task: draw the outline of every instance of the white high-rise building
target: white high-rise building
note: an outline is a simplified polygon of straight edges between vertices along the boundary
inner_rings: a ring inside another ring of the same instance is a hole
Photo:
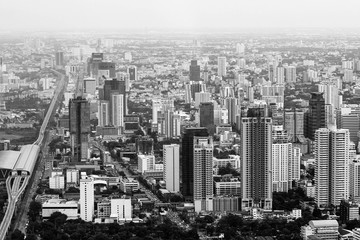
[[[279,84],[284,84],[285,82],[285,76],[284,67],[280,66],[276,68],[276,80],[277,78],[276,83]]]
[[[291,83],[296,82],[296,67],[294,66],[289,66],[285,68],[286,77],[286,81],[287,83]]]
[[[117,127],[123,127],[124,125],[124,100],[123,94],[114,94],[110,97],[112,97],[112,124]]]
[[[113,198],[110,200],[111,206],[111,213],[110,217],[116,218],[119,221],[131,220],[132,218],[132,211],[131,198]]]
[[[237,43],[236,46],[236,53],[239,54],[244,54],[245,52],[245,45],[242,43]]]
[[[100,100],[99,102],[98,109],[98,125],[102,127],[107,126],[110,124],[109,117],[109,112],[110,114],[109,107],[110,109],[109,101],[104,100]]]
[[[166,183],[166,189],[171,192],[179,192],[180,190],[180,162],[179,164],[180,152],[179,153],[180,146],[177,144],[172,144],[170,145],[164,145],[163,148],[163,153],[164,175],[164,179]]]
[[[355,200],[356,201],[360,201],[360,161],[351,161],[349,165],[349,197]]]
[[[207,211],[213,211],[213,174],[212,170],[213,160],[213,141],[212,137],[194,137],[194,154],[193,158],[194,186],[194,203],[196,212]]]
[[[292,152],[292,158],[289,160],[291,160],[289,164],[289,184],[290,188],[293,180],[297,181],[300,180],[300,172],[301,158],[302,152],[301,154],[301,149],[297,147],[293,147]]]
[[[78,185],[79,183],[79,170],[75,169],[67,169],[66,172],[66,182],[67,184],[71,184]]]
[[[138,172],[143,173],[146,171],[151,170],[153,170],[155,165],[155,156],[153,155],[138,155]]]
[[[272,171],[273,187],[273,191],[276,192],[288,192],[289,188],[289,163],[291,162],[292,154],[292,144],[290,143],[273,143],[272,146]]]
[[[335,129],[331,130],[326,128],[321,128],[315,131],[315,160],[316,164],[315,171],[315,177],[316,187],[315,200],[318,205],[327,205],[331,204],[335,205],[339,205],[342,199],[348,199],[349,192],[348,173],[350,138],[349,129]]]
[[[226,57],[218,57],[218,75],[219,77],[226,76]]]
[[[130,83],[130,74],[126,72],[117,72],[116,75],[117,80],[120,81],[124,81],[125,83],[125,91],[128,92],[130,91],[131,84]]]
[[[94,210],[94,200],[95,202],[94,195],[94,184],[93,179],[88,178],[86,179],[81,179],[80,182],[80,218],[85,221],[91,221],[93,220]]]
[[[199,107],[201,103],[210,102],[211,96],[212,95],[208,92],[196,92],[195,95],[195,108],[199,108]]]
[[[349,179],[348,174],[348,166],[350,158],[349,159],[350,135],[348,129],[339,129],[331,132],[331,160],[330,167],[331,165],[330,181],[331,191],[330,199],[330,203],[336,206],[340,204],[341,200],[348,199],[349,195],[348,183]]]

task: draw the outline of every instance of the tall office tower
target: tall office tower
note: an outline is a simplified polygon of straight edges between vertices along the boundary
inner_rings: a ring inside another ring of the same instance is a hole
[[[73,161],[75,162],[86,161],[88,157],[89,142],[90,126],[90,103],[85,99],[79,97],[75,99],[70,99],[69,104],[69,123],[70,137],[72,152]]]
[[[213,211],[213,174],[212,170],[213,160],[213,141],[212,137],[194,137],[193,147],[194,155],[194,166],[193,170],[194,174],[194,203],[196,212],[207,211]]]
[[[228,98],[226,99],[225,100],[225,106],[228,110],[228,123],[231,124],[236,123],[236,116],[238,113],[239,107],[238,103],[238,99],[236,98]]]
[[[354,82],[353,81],[353,70],[349,69],[344,69],[344,71],[343,82],[348,83]]]
[[[110,107],[112,110],[112,102],[111,95],[114,94],[118,94],[123,95],[123,104],[124,102],[123,114],[124,116],[127,115],[127,101],[126,86],[125,81],[119,81],[116,79],[112,79],[114,80],[107,80],[104,82],[104,86],[102,91],[99,92],[99,98],[102,100],[106,100],[110,102]],[[110,119],[112,119],[112,116],[110,116]]]
[[[163,120],[164,125],[164,127],[163,125],[165,137],[170,138],[174,137],[173,134],[174,125],[173,127],[174,121],[173,122],[174,117],[174,112],[171,110],[166,110],[164,113],[164,122]]]
[[[55,65],[58,66],[63,66],[64,64],[64,53],[62,52],[56,52],[55,55]]]
[[[285,82],[285,76],[284,67],[280,66],[276,68],[276,77],[277,75],[276,83],[279,84],[284,84]]]
[[[226,57],[218,57],[218,75],[220,78],[224,76],[226,76]]]
[[[309,101],[309,110],[306,114],[306,116],[305,137],[310,138],[308,139],[314,140],[315,131],[320,128],[324,128],[326,125],[325,101],[323,97],[323,93],[316,92],[312,92],[314,93],[311,93],[311,98]]]
[[[109,101],[103,100],[99,100],[98,111],[98,125],[102,127],[107,126],[110,124],[110,112]]]
[[[88,178],[89,179],[81,179],[80,182],[80,218],[83,220],[88,222],[93,220],[94,210],[94,201],[95,203],[94,194],[94,183],[92,179]]]
[[[116,79],[119,81],[124,81],[125,85],[125,92],[127,92],[127,94],[130,90],[131,84],[130,80],[130,76],[129,73],[123,72],[117,72],[116,75]]]
[[[197,63],[197,60],[191,60],[191,64],[189,68],[189,77],[190,81],[200,81],[200,67]]]
[[[182,137],[181,148],[182,155],[181,160],[181,168],[182,190],[182,195],[188,200],[193,200],[194,192],[194,137],[208,137],[209,135],[206,128],[186,128],[183,133]]]
[[[154,153],[154,140],[148,136],[141,136],[136,139],[136,152],[141,155],[153,155]]]
[[[357,202],[360,201],[360,162],[358,161],[351,161],[349,165],[349,197]]]
[[[137,81],[138,79],[137,71],[137,67],[135,66],[132,66],[128,67],[127,71],[129,75],[131,81]]]
[[[163,148],[163,153],[164,175],[164,179],[166,183],[166,189],[171,192],[179,192],[180,190],[180,160],[179,162],[180,156],[180,146],[177,144],[173,144],[169,145],[164,145]]]
[[[205,102],[200,104],[200,127],[204,127],[208,128],[209,131],[214,125],[214,104],[211,102]]]
[[[241,119],[240,133],[241,139],[240,155],[242,160],[241,169],[242,197],[242,209],[248,209],[255,206],[262,208],[272,210],[272,143],[272,119],[266,114],[266,105],[255,104],[248,109],[247,116]]]
[[[207,83],[208,83],[209,79],[209,73],[207,63],[206,63],[204,67],[203,78],[204,82]]]
[[[332,130],[325,128],[316,129],[315,136],[315,160],[316,164],[315,169],[315,180],[316,184],[315,201],[319,206],[332,204],[336,206],[339,205],[342,199],[348,199],[349,190],[348,189],[349,185],[348,180],[349,147],[350,143],[349,136],[349,131],[346,129],[337,129]]]
[[[342,61],[342,68],[345,69],[353,69],[354,66],[354,62],[352,61]]]
[[[250,103],[253,103],[254,101],[254,88],[253,87],[249,87],[248,90],[248,99]]]
[[[285,68],[286,78],[286,82],[289,83],[295,83],[296,81],[296,67],[294,66],[289,66]]]
[[[124,103],[124,99],[122,94],[111,94],[111,101],[112,105],[111,109],[112,115],[112,122],[113,126],[118,127],[124,127],[124,107],[125,109]]]
[[[304,136],[304,112],[300,111],[298,111],[294,109],[295,110],[285,111],[284,116],[285,114],[284,124],[284,128],[287,132],[289,136],[291,142],[298,142],[299,138],[303,138]]]
[[[244,54],[245,52],[245,45],[243,43],[239,44],[241,43],[237,43],[236,46],[236,53],[239,54]]]
[[[199,92],[195,93],[195,108],[199,108],[200,104],[204,102],[210,102],[211,98],[211,94],[208,92]]]

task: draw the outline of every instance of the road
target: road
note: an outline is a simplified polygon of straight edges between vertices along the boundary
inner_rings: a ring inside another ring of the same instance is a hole
[[[33,172],[32,176],[9,176],[6,182],[8,197],[9,202],[3,220],[0,225],[0,240],[4,240],[10,226],[12,217],[14,216],[14,212],[16,208],[16,205],[20,197],[26,188],[29,181],[31,186],[32,187],[28,187],[21,202],[21,207],[19,212],[16,217],[14,225],[15,229],[17,228],[24,233],[27,221],[27,213],[30,203],[35,192],[40,177],[42,173],[42,167],[44,163],[42,157],[40,162],[36,162],[35,169],[34,167],[35,175]],[[51,70],[62,78],[59,82],[54,92],[54,96],[50,104],[46,115],[41,126],[38,139],[33,144],[42,146],[46,131],[49,120],[53,117],[54,111],[57,107],[60,100],[59,96],[62,96],[64,90],[65,90],[67,83],[63,74],[55,70]],[[10,179],[14,177],[14,180]],[[11,181],[13,182],[11,186]]]
[[[13,214],[16,208],[16,204],[21,195],[23,191],[26,187],[28,183],[29,176],[9,176],[6,181],[6,183],[8,194],[8,204],[6,212],[4,216],[3,220],[0,225],[0,239],[4,239],[10,226],[11,220],[13,216]]]

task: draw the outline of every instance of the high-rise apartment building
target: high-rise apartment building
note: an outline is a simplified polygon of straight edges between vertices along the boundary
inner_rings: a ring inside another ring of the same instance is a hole
[[[181,149],[182,154],[181,159],[181,167],[182,189],[182,195],[187,199],[193,200],[194,192],[194,137],[208,137],[209,135],[206,128],[186,128],[184,131],[182,136]]]
[[[350,140],[349,135],[349,131],[346,129],[333,129],[321,128],[315,131],[315,160],[316,164],[315,171],[315,178],[316,186],[315,201],[319,206],[324,205],[339,205],[342,199],[348,199],[349,190],[348,175],[349,153]]]
[[[197,60],[191,60],[191,64],[189,68],[189,77],[190,81],[200,81],[200,67],[197,63]]]
[[[248,110],[247,117],[242,117],[240,131],[241,140],[240,155],[242,160],[241,169],[242,197],[242,209],[248,209],[255,206],[266,209],[272,209],[272,139],[272,119],[266,115],[266,105],[261,105],[257,104]]]
[[[358,161],[351,161],[349,165],[349,197],[357,202],[359,202],[360,200],[360,162]]]
[[[90,126],[90,103],[85,99],[79,97],[75,99],[70,99],[69,104],[69,121],[70,139],[70,143],[72,150],[72,157],[74,162],[86,161],[88,157],[89,142]]]
[[[296,67],[294,66],[289,66],[285,68],[286,80],[287,83],[292,83],[296,82]]]
[[[80,218],[85,221],[91,221],[93,220],[94,210],[94,201],[95,203],[94,194],[94,184],[93,179],[88,178],[86,179],[81,179],[80,182]]]
[[[193,147],[194,149],[194,164],[194,170],[193,168],[194,176],[194,203],[196,212],[207,211],[213,211],[213,174],[212,170],[213,152],[213,141],[212,137],[194,137]]]
[[[176,144],[172,144],[170,145],[164,145],[163,148],[163,153],[164,175],[164,179],[166,183],[166,189],[171,192],[179,192],[180,190],[180,145]]]
[[[220,78],[224,76],[226,76],[226,57],[218,57],[218,75]]]
[[[285,82],[285,74],[284,67],[280,66],[276,68],[276,83],[279,84],[284,84]]]

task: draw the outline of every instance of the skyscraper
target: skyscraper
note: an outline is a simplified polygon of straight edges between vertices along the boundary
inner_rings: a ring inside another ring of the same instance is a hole
[[[56,52],[55,55],[55,65],[58,66],[63,66],[64,64],[64,53],[62,52]]]
[[[294,66],[289,66],[285,68],[286,78],[286,82],[288,83],[292,83],[296,82],[296,67]]]
[[[284,84],[285,82],[285,78],[284,67],[280,66],[276,68],[276,76],[277,78],[276,83],[279,84]]]
[[[285,117],[284,124],[284,128],[287,132],[292,143],[293,142],[297,142],[299,138],[303,138],[304,136],[304,112],[300,111],[293,110],[291,111],[285,111],[284,114],[284,119]]]
[[[80,182],[80,218],[85,221],[91,221],[93,220],[94,210],[94,200],[95,202],[94,195],[94,183],[92,179],[88,178],[89,179],[81,179]]]
[[[316,130],[315,135],[315,160],[316,164],[315,169],[315,180],[316,184],[315,201],[319,206],[332,204],[336,206],[339,205],[342,199],[348,199],[349,190],[348,175],[349,151],[350,142],[349,137],[349,131],[346,129],[335,129],[331,130],[326,128],[321,128]]]
[[[193,147],[194,149],[194,170],[193,168],[194,176],[194,203],[196,212],[205,211],[213,211],[213,174],[212,170],[213,160],[213,141],[212,137],[194,137]]]
[[[124,127],[124,108],[125,108],[123,95],[121,94],[111,94],[111,101],[112,105],[111,109],[112,117],[112,122],[113,126],[120,127]]]
[[[197,63],[197,60],[191,60],[191,64],[189,68],[189,77],[190,81],[200,81],[200,67]]]
[[[98,109],[98,117],[99,115],[98,121],[98,125],[102,127],[107,126],[109,125],[110,121],[109,116],[110,118],[110,112],[109,101],[104,100],[100,100],[99,102]]]
[[[242,197],[242,209],[247,209],[256,206],[266,209],[272,209],[272,140],[272,119],[266,115],[266,106],[257,104],[248,110],[247,117],[242,118],[240,130],[241,142],[240,155],[242,160],[241,169]]]
[[[164,175],[164,179],[166,183],[166,189],[171,192],[179,192],[180,190],[180,161],[179,163],[180,155],[180,146],[177,144],[173,144],[169,145],[164,145],[163,148],[163,153]]]
[[[209,135],[206,128],[186,128],[183,133],[182,137],[181,146],[182,157],[181,158],[181,170],[182,176],[181,174],[182,184],[182,195],[188,199],[193,200],[194,192],[194,137],[208,137]]]
[[[114,80],[106,80],[104,84],[103,90],[99,92],[99,98],[102,100],[106,100],[110,102],[110,109],[112,109],[112,102],[111,95],[114,94],[118,94],[122,95],[123,99],[123,101],[122,101],[124,105],[123,110],[123,115],[126,116],[127,114],[127,101],[126,86],[125,81],[119,81],[116,79],[112,79]],[[110,119],[113,119],[112,115],[110,115]]]
[[[85,99],[79,97],[75,99],[70,99],[69,104],[69,123],[70,137],[72,152],[73,161],[75,162],[86,161],[88,157],[89,142],[90,126],[90,103]]]
[[[224,76],[226,76],[226,57],[218,57],[218,75],[220,78]]]
[[[131,81],[137,81],[138,79],[137,71],[137,67],[135,66],[130,66],[128,69],[128,71],[130,78]]]
[[[325,101],[323,97],[323,93],[316,92],[312,92],[314,93],[311,93],[311,98],[309,101],[309,110],[306,114],[306,124],[305,129],[306,129],[305,133],[306,133],[305,137],[310,138],[308,139],[314,140],[314,135],[316,130],[320,128],[325,128],[326,124]]]
[[[205,102],[200,104],[200,127],[204,127],[209,128],[213,126],[214,124],[214,104],[211,102]]]

